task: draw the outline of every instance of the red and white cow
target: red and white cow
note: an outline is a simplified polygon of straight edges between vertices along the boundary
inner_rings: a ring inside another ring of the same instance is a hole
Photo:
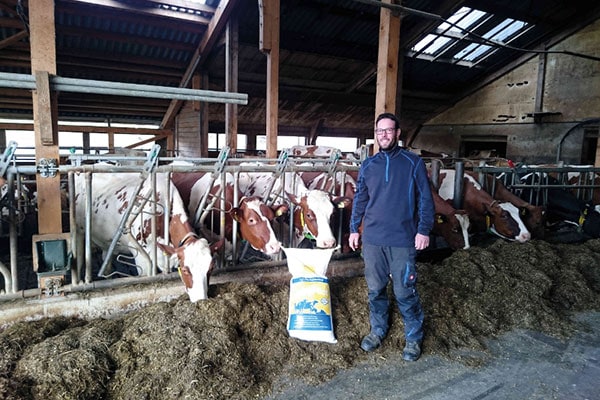
[[[295,236],[291,246],[295,247],[305,238],[314,239],[318,248],[332,248],[336,246],[337,242],[330,225],[330,221],[334,208],[334,204],[339,207],[348,207],[349,203],[348,199],[338,197],[334,198],[327,192],[320,190],[312,190],[307,188],[299,174],[292,172],[285,172],[274,181],[274,175],[269,172],[240,172],[239,177],[239,188],[246,196],[257,196],[268,202],[271,196],[275,196],[274,203],[281,204],[285,196],[295,205],[293,219]],[[282,187],[282,179],[285,183],[285,187]]]
[[[328,146],[316,145],[295,145],[288,149],[288,155],[292,157],[311,158],[328,158],[337,153],[341,156],[341,151],[337,148]]]
[[[341,251],[343,254],[353,252],[348,243],[349,233],[349,228],[352,204],[357,184],[356,180],[359,171],[349,170],[351,171],[336,171],[334,175],[327,172],[300,172],[300,175],[308,188],[315,190],[323,190],[340,199],[343,199],[345,206],[340,208],[339,212],[333,213],[330,225],[331,225],[334,233],[338,233],[340,239]]]
[[[545,207],[531,204],[522,199],[512,192],[503,184],[501,180],[496,178],[491,174],[485,174],[485,190],[492,195],[493,199],[509,202],[519,209],[519,214],[525,225],[531,233],[533,238],[544,238],[546,222],[546,211]],[[478,179],[478,174],[471,172],[466,172],[475,179]]]
[[[505,239],[517,241],[522,243],[530,240],[531,235],[521,219],[517,207],[509,202],[500,202],[494,198],[482,188],[480,184],[470,175],[464,174],[463,182],[464,186],[463,191],[463,207],[468,213],[471,225],[476,232],[484,232],[489,231]],[[452,201],[454,197],[455,170],[451,169],[442,169],[439,173],[439,188],[438,193],[443,199]]]
[[[468,214],[466,210],[456,210],[449,202],[445,200],[432,188],[431,190],[435,208],[435,215],[433,228],[431,233],[443,237],[450,248],[454,250],[470,248],[469,233],[470,222]]]
[[[213,210],[220,210],[222,197],[225,203],[225,237],[231,241],[233,237],[233,222],[234,218],[239,224],[239,229],[242,238],[248,242],[253,248],[269,255],[277,254],[281,250],[281,245],[274,232],[271,225],[272,220],[277,216],[287,212],[287,205],[282,205],[274,207],[269,207],[257,196],[248,197],[238,192],[239,205],[235,207],[234,176],[229,173],[225,173],[225,188],[221,190],[222,181],[218,179],[212,182],[211,173],[199,172],[178,172],[172,174],[172,179],[188,209],[190,216],[195,216],[200,214],[198,209],[205,193],[210,192],[209,198],[207,198],[205,206],[212,201],[212,197],[218,196]],[[213,226],[219,225],[220,213],[216,211],[211,216],[218,221],[213,221]],[[198,230],[203,231],[202,221],[194,221],[194,227]]]
[[[573,172],[568,174],[568,183],[573,186],[572,192],[579,198],[584,197],[588,197],[588,199],[592,204],[596,205],[600,205],[600,173],[594,173],[590,172],[586,173],[577,172]],[[593,188],[582,188],[577,186],[590,185],[596,186]],[[591,196],[582,196],[582,194],[590,194],[591,192]],[[583,191],[583,193],[579,192]]]
[[[165,258],[159,253],[156,258],[158,268],[162,271],[170,271],[177,266],[189,297],[192,302],[207,298],[209,276],[213,266],[213,254],[223,245],[222,241],[210,246],[207,240],[199,237],[191,226],[185,206],[175,186],[169,183],[168,174],[157,174],[156,185],[156,226],[157,238],[155,243],[151,234],[152,214],[151,202],[141,200],[148,197],[151,190],[149,177],[145,182],[136,200],[136,211],[141,208],[141,212],[132,212],[128,220],[128,227],[118,241],[115,252],[132,254],[141,275],[148,275],[152,264],[150,254],[157,246],[170,256]],[[105,253],[110,247],[114,236],[120,234],[119,226],[140,180],[140,173],[96,173],[92,175],[91,194],[91,241]],[[83,234],[85,227],[85,174],[75,174],[75,194],[78,246],[78,254],[83,254]],[[169,232],[169,244],[164,239],[165,211],[170,197]]]

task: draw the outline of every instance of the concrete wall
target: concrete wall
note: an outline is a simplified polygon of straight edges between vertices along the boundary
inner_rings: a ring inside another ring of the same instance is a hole
[[[580,163],[584,127],[599,127],[597,120],[590,125],[589,119],[600,118],[600,62],[594,60],[562,54],[547,54],[542,91],[538,91],[540,57],[536,56],[467,97],[458,102],[455,106],[427,122],[410,145],[436,152],[446,152],[460,157],[461,141],[474,140],[480,135],[483,140],[491,136],[506,137],[506,157],[518,162],[538,163],[545,162],[556,162],[557,153],[563,162]],[[600,21],[596,21],[549,49],[555,51],[567,51],[600,57]],[[544,116],[537,124],[531,114],[536,111],[536,93],[542,93],[541,111],[561,114]],[[600,152],[597,148],[596,161]]]

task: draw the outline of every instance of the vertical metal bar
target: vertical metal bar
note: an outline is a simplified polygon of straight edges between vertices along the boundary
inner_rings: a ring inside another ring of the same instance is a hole
[[[430,180],[436,192],[439,190],[439,172],[442,164],[440,160],[438,159],[433,159],[431,165],[431,176]]]
[[[92,221],[92,172],[85,172],[85,223],[85,235],[84,239],[85,247],[85,283],[92,283],[92,254],[91,243]]]
[[[163,196],[165,203],[163,219],[164,222],[163,227],[163,236],[164,240],[167,244],[171,243],[170,234],[170,229],[172,210],[173,205],[172,204],[173,193],[175,189],[172,183],[171,174],[168,173],[164,175],[166,189],[167,187],[166,192]],[[167,267],[161,272],[166,273],[172,272],[170,270],[170,256],[162,252],[158,257],[162,257],[163,264]]]
[[[149,248],[150,254],[151,265],[148,272],[148,276],[155,276],[157,268],[157,222],[157,197],[156,193],[157,189],[157,178],[156,173],[153,169],[150,175],[150,194],[149,194],[151,201],[150,205],[151,221],[151,234],[152,242],[154,245]],[[142,208],[141,217],[141,223],[143,226],[143,210]],[[168,196],[166,193],[164,195]]]
[[[457,161],[455,167],[454,193],[453,204],[454,208],[459,209],[463,209],[463,192],[464,184],[463,180],[464,174],[464,163],[461,161]]]
[[[19,289],[18,284],[18,274],[17,267],[18,269],[17,239],[16,218],[16,214],[14,205],[15,201],[15,194],[14,190],[15,182],[15,175],[12,173],[7,173],[7,185],[8,192],[7,192],[9,208],[9,231],[10,253],[11,281],[12,293],[16,293]]]
[[[74,178],[74,174],[71,170],[67,175],[67,181],[69,208],[69,217],[71,253],[76,262],[71,264],[71,284],[76,285],[80,284],[81,270],[82,263],[80,261],[81,257],[77,252],[77,235],[76,214]]]
[[[233,265],[237,265],[237,259],[238,255],[237,242],[238,222],[235,218],[231,218],[233,219],[233,224],[232,247],[232,261]],[[240,204],[239,193],[239,170],[234,173],[233,178],[234,202],[233,204],[238,208]],[[271,223],[270,221],[267,223]]]

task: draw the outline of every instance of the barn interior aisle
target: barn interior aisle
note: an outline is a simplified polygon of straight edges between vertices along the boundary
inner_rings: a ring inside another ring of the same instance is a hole
[[[3,328],[0,334],[0,398],[15,399],[53,399],[192,398],[201,399],[306,398],[300,393],[316,393],[321,388],[335,391],[327,398],[341,398],[335,386],[326,386],[333,378],[368,370],[360,378],[386,380],[370,373],[370,369],[386,360],[399,359],[403,345],[402,323],[395,312],[389,337],[375,355],[359,350],[360,337],[369,330],[364,277],[331,279],[331,296],[336,344],[303,341],[288,337],[287,330],[289,284],[263,285],[232,283],[211,285],[208,300],[192,303],[184,296],[109,318],[87,320],[65,317],[21,322]],[[498,239],[468,250],[459,250],[440,261],[418,263],[419,285],[426,316],[426,333],[423,363],[418,363],[419,374],[426,374],[430,366],[435,371],[431,358],[443,360],[475,375],[501,355],[492,340],[515,330],[533,331],[533,338],[543,338],[550,346],[548,352],[561,351],[565,359],[570,350],[569,340],[585,333],[586,325],[575,320],[583,312],[600,312],[600,238],[567,244],[535,240],[521,244]],[[565,385],[546,387],[532,382],[529,387],[534,398],[569,398],[571,393],[561,392]],[[426,398],[443,398],[417,390],[413,387],[414,394]],[[498,393],[516,386],[496,382]],[[397,374],[406,367],[399,363],[394,370]],[[388,398],[402,398],[400,394],[389,393]],[[599,373],[593,363],[591,373]]]

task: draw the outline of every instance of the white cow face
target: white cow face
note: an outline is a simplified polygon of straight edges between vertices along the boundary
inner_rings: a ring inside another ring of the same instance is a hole
[[[158,244],[161,249],[177,259],[179,272],[191,302],[195,302],[208,298],[208,285],[210,274],[214,266],[214,261],[213,254],[223,246],[225,240],[221,240],[210,246],[205,238],[195,239],[195,238],[186,242],[186,245],[176,248],[168,245]]]
[[[312,236],[316,241],[317,248],[331,248],[335,247],[337,243],[330,226],[330,219],[334,209],[329,193],[319,190],[310,190],[299,198],[291,193],[287,193],[288,198],[298,207],[294,213],[294,223],[297,232],[309,237]]]

